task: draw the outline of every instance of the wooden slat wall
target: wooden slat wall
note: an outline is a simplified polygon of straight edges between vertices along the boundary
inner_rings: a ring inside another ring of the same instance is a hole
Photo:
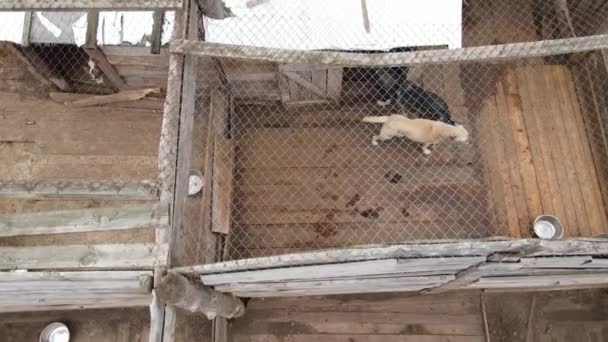
[[[276,342],[285,340],[331,342],[346,341],[369,342],[385,341],[390,342],[466,342],[483,342],[484,336],[479,295],[475,292],[467,292],[456,295],[414,296],[399,294],[355,295],[344,296],[267,299],[252,299],[248,304],[247,313],[244,317],[232,322],[229,331],[231,341],[261,341]]]
[[[118,73],[127,84],[128,89],[155,88],[160,88],[166,91],[169,62],[169,57],[168,48],[161,48],[159,54],[152,54],[149,47],[111,46],[100,47],[107,59],[114,67]]]
[[[491,186],[497,209],[504,215],[511,237],[527,237],[532,235],[532,223],[536,216],[544,213],[558,216],[566,228],[565,237],[596,235],[608,228],[608,222],[600,186],[603,181],[598,178],[581,108],[570,71],[566,67],[538,65],[513,69],[497,86],[496,94],[487,100],[482,111],[480,129]]]

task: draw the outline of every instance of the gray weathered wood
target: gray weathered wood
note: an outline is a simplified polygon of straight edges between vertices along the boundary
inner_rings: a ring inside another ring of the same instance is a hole
[[[105,199],[144,200],[158,200],[156,184],[147,181],[135,182],[90,181],[92,182],[63,180],[48,180],[46,181],[14,181],[4,182],[0,181],[0,198],[53,199],[51,198],[64,199],[68,198]]]
[[[105,269],[116,270],[139,269],[151,269],[157,266],[167,265],[167,245],[139,244],[118,244],[116,245],[76,245],[21,247],[0,247],[0,270],[26,269],[39,270],[47,269],[60,270],[90,270]]]
[[[415,243],[387,246],[374,246],[303,253],[240,260],[211,264],[177,268],[173,271],[183,273],[208,274],[293,266],[315,265],[333,263],[394,258],[418,258],[456,256],[487,256],[497,253],[507,253],[518,254],[522,257],[547,256],[592,255],[600,256],[608,254],[608,242],[604,239],[576,239],[557,241],[534,239],[521,239],[517,240],[481,241],[466,241],[423,243]]]
[[[149,305],[151,298],[150,292],[146,285],[147,281],[151,276],[151,272],[139,271],[88,271],[84,272],[0,272],[0,312],[32,311],[47,310],[72,309],[79,306],[81,309],[111,307],[133,307]]]
[[[420,64],[441,64],[457,62],[470,62],[545,56],[588,51],[608,48],[608,35],[596,35],[593,36],[497,45],[456,49],[430,50],[397,53],[379,54],[374,54],[322,51],[299,51],[295,54],[293,50],[202,42],[194,41],[175,41],[171,46],[171,52],[222,58],[230,58],[283,63],[318,64],[341,66],[374,66],[383,67]]]
[[[226,318],[220,317],[218,317],[214,319],[213,326],[213,332],[212,341],[215,342],[228,342],[228,323]]]
[[[151,94],[155,94],[160,95],[160,88],[146,88],[148,89],[128,90],[123,90],[113,94],[105,95],[93,95],[70,102],[63,103],[68,106],[81,107],[99,106],[113,103],[117,103],[135,101],[142,99]]]
[[[477,282],[468,285],[467,288],[482,288],[486,289],[493,288],[499,288],[503,289],[512,288],[521,288],[542,287],[547,288],[551,287],[555,289],[568,286],[578,286],[608,285],[608,272],[597,272],[599,273],[585,274],[584,273],[578,274],[540,275],[509,276],[491,277],[486,277],[482,278]]]
[[[162,10],[158,9],[153,12],[153,27],[150,39],[151,39],[151,54],[160,54],[161,47],[162,35],[163,31],[162,31],[165,12]]]
[[[305,79],[301,76],[295,72],[291,71],[286,71],[282,73],[287,77],[287,78],[305,88],[309,90],[313,93],[322,98],[327,98],[328,94],[324,91],[311,82]]]
[[[164,99],[147,97],[135,101],[117,102],[111,102],[103,104],[98,104],[99,106],[106,107],[134,109],[138,109],[155,110],[153,111],[161,112],[163,108]],[[54,92],[50,92],[49,95],[53,101],[62,104],[70,103],[82,100],[91,96],[87,94],[72,93]]]
[[[426,294],[436,294],[463,288],[470,284],[478,281],[485,276],[489,276],[507,274],[511,271],[521,269],[520,265],[516,263],[488,263],[482,262],[480,263],[469,267],[456,274],[454,279],[450,281],[433,288],[427,289],[423,292]]]
[[[325,295],[355,293],[392,292],[418,291],[426,288],[433,287],[448,281],[454,279],[454,275],[437,275],[439,276],[413,277],[391,277],[387,278],[326,280],[314,281],[282,282],[276,282],[245,284],[233,284],[216,286],[215,289],[222,292],[229,292],[242,297],[275,297],[298,296]]]
[[[176,9],[182,7],[183,0],[14,0],[12,1],[4,1],[0,2],[0,10],[44,10],[48,11],[53,10],[73,10],[86,9],[109,10],[139,10],[161,8]]]
[[[32,13],[33,12],[29,11],[24,13],[24,18],[23,33],[21,45],[25,46],[29,46],[30,44],[30,37],[32,21]]]
[[[156,290],[157,295],[161,301],[168,305],[174,306],[194,313],[204,313],[210,320],[216,317],[233,318],[242,316],[245,312],[245,305],[236,297],[220,293],[209,288],[193,282],[180,274],[169,272],[161,281]]]
[[[97,36],[99,16],[99,11],[89,11],[87,14],[87,28],[84,47],[89,48],[97,48]]]
[[[319,280],[330,278],[353,277],[368,277],[372,275],[388,275],[400,273],[421,272],[445,273],[446,274],[458,272],[480,262],[485,261],[485,257],[455,257],[449,258],[409,259],[404,260],[390,259],[323,265],[284,268],[252,271],[205,275],[200,277],[205,285],[215,285],[237,283],[248,283],[282,281]]]
[[[103,208],[66,210],[8,215],[0,215],[0,237],[27,235],[55,234],[127,229],[134,228],[153,228],[166,229],[168,225],[168,209],[160,207],[156,204],[150,204]]]
[[[118,73],[114,67],[107,59],[105,55],[99,47],[95,46],[96,47],[89,47],[85,48],[85,51],[103,73],[105,77],[109,82],[109,87],[110,86],[118,90],[124,90],[128,89],[127,84]]]
[[[65,79],[49,68],[45,61],[28,47],[18,47],[11,43],[0,43],[9,51],[15,55],[25,66],[27,70],[43,84],[48,86],[54,89],[58,89],[62,91],[70,91],[71,87],[67,83]]]
[[[591,267],[593,260],[591,256],[575,256],[563,257],[555,256],[557,257],[535,258],[523,258],[519,261],[522,267],[531,268],[584,268]],[[608,265],[604,266],[608,268]]]

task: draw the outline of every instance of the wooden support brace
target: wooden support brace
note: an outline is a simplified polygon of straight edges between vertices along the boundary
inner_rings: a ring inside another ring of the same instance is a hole
[[[161,47],[162,33],[165,11],[158,9],[153,12],[153,27],[151,35],[151,54],[160,54]]]
[[[186,310],[193,313],[204,313],[210,320],[216,317],[233,318],[242,316],[245,312],[245,306],[241,300],[233,296],[218,292],[202,285],[192,282],[185,277],[176,273],[169,272],[161,281],[156,289],[156,293],[159,299],[166,304]]]
[[[30,37],[32,21],[32,13],[33,12],[29,11],[24,13],[24,20],[23,33],[21,45],[26,47],[30,45]]]
[[[39,56],[28,47],[18,47],[11,43],[2,43],[6,49],[14,54],[25,66],[28,71],[43,84],[49,87],[63,91],[70,91],[71,88],[63,78],[55,72],[49,68],[46,62],[42,60]]]
[[[104,53],[96,46],[94,47],[86,47],[85,51],[103,73],[105,77],[109,80],[110,86],[118,90],[126,90],[128,87],[126,83],[118,73],[114,67],[107,59]]]
[[[344,66],[368,66],[381,67],[400,66],[420,64],[441,64],[499,60],[546,56],[589,51],[608,48],[608,35],[593,36],[496,45],[455,49],[429,50],[398,53],[376,54],[324,51],[299,51],[294,54],[294,50],[247,46],[242,46],[186,40],[172,42],[171,47],[171,53],[190,54],[200,56],[241,59],[253,61],[264,61],[282,63],[318,64]]]

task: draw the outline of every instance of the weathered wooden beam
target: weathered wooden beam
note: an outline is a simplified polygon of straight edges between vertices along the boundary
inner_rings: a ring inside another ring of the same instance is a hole
[[[208,151],[213,148],[212,157],[212,168],[207,169],[208,172],[207,177],[211,177],[212,186],[211,187],[211,231],[227,235],[230,231],[231,221],[232,216],[231,212],[232,202],[233,179],[235,156],[235,147],[233,141],[228,138],[230,134],[227,129],[230,116],[230,106],[224,92],[216,89],[211,92],[211,110],[214,112],[210,114],[210,123],[208,133]]]
[[[84,50],[94,62],[98,68],[102,71],[107,80],[110,82],[110,86],[118,90],[127,90],[128,86],[116,70],[113,65],[109,62],[104,54],[99,47],[95,46],[93,47],[85,47]]]
[[[171,55],[169,59],[169,66],[167,86],[159,146],[159,178],[161,203],[168,203],[170,210],[170,231],[167,235],[164,231],[157,230],[156,243],[168,243],[170,250],[169,263],[180,262],[184,257],[185,244],[182,229],[182,218],[188,189],[189,173],[192,144],[192,133],[195,92],[196,62],[193,57],[185,58],[181,56]],[[198,29],[199,17],[198,8],[192,0],[185,0],[183,10],[176,11],[172,40],[185,38],[198,39]],[[162,329],[162,336],[150,335],[149,342],[173,342],[175,334],[176,312],[174,307],[164,305],[162,315],[164,319],[151,322],[151,331]],[[155,274],[165,271],[157,267]],[[156,286],[161,282],[155,282]]]
[[[160,88],[146,88],[148,89],[128,90],[123,90],[113,94],[105,95],[93,95],[70,102],[63,103],[68,106],[79,107],[86,107],[106,105],[112,103],[117,103],[135,101],[142,99],[151,94],[156,94],[160,95]]]
[[[490,263],[483,262],[469,267],[456,274],[454,279],[435,287],[423,290],[422,293],[427,294],[436,294],[463,288],[470,284],[478,281],[485,276],[490,276],[507,273],[511,271],[520,269],[522,267],[517,263]]]
[[[204,313],[210,320],[216,317],[233,318],[242,316],[245,312],[245,306],[239,299],[233,296],[220,293],[202,285],[192,282],[185,277],[176,273],[170,272],[162,280],[156,289],[156,293],[161,301],[168,305],[174,306],[193,313]]]
[[[281,282],[276,282],[241,284],[237,283],[217,286],[214,288],[218,291],[231,293],[240,297],[277,297],[300,296],[327,295],[361,293],[394,292],[418,291],[426,288],[433,287],[454,279],[454,275],[438,275],[434,276],[410,276],[378,278],[344,279],[309,281]]]
[[[293,63],[318,64],[340,66],[365,66],[384,67],[423,64],[438,64],[471,62],[514,59],[530,57],[537,57],[598,50],[608,48],[608,35],[591,36],[531,42],[516,43],[456,49],[429,50],[398,53],[374,54],[325,51],[297,51],[291,50],[249,46],[243,46],[195,41],[190,40],[174,41],[171,46],[171,53],[188,54],[211,57],[240,59],[252,61],[265,61],[279,63]]]
[[[162,31],[164,19],[165,11],[160,9],[156,9],[153,14],[153,27],[150,39],[151,39],[151,54],[160,54],[162,38]]]
[[[153,204],[135,205],[120,207],[66,210],[9,215],[0,215],[0,237],[27,235],[55,234],[128,229],[135,228],[151,228],[168,229],[168,208]]]
[[[158,190],[156,184],[147,181],[139,182],[127,182],[93,181],[89,182],[64,180],[54,180],[52,181],[14,181],[4,182],[0,181],[0,198],[54,199],[106,199],[129,200],[158,200],[157,194]]]
[[[14,0],[12,1],[4,1],[0,2],[0,10],[18,10],[22,11],[26,10],[39,11],[43,10],[46,11],[59,10],[63,11],[68,10],[85,10],[89,9],[104,10],[146,10],[159,8],[172,9],[176,9],[181,8],[183,4],[183,0]]]
[[[28,11],[24,13],[24,18],[23,33],[21,45],[24,46],[29,46],[30,44],[30,37],[32,21],[32,11]]]
[[[87,11],[87,28],[84,47],[87,48],[97,48],[97,37],[99,17],[99,11]]]
[[[523,275],[513,276],[503,275],[495,277],[482,277],[479,281],[469,284],[466,288],[485,289],[505,289],[528,288],[541,287],[545,289],[551,289],[555,290],[564,287],[580,286],[581,287],[602,286],[608,286],[608,272],[602,272],[586,273],[573,271],[572,274],[558,274],[536,275]]]
[[[152,110],[160,112],[163,109],[164,99],[158,98],[147,97],[136,100],[121,102],[110,102],[98,105],[104,107],[132,109],[139,109]],[[62,104],[67,104],[77,102],[91,97],[92,96],[87,94],[54,92],[50,92],[49,95],[53,101]]]
[[[78,272],[0,272],[0,312],[12,312],[50,310],[126,307],[136,307],[149,305],[152,299],[149,286],[152,273],[144,271],[82,271]]]
[[[211,286],[225,284],[287,281],[318,280],[341,278],[369,277],[378,275],[393,276],[404,273],[422,273],[427,272],[437,274],[446,274],[455,273],[486,260],[486,257],[451,257],[447,258],[407,259],[400,260],[396,259],[387,259],[312,266],[293,267],[251,271],[223,273],[219,274],[202,275],[201,279],[204,284]]]
[[[316,95],[322,98],[327,98],[328,94],[311,82],[305,79],[301,76],[295,72],[291,71],[286,71],[281,73],[292,81],[309,90]]]
[[[39,81],[43,84],[51,88],[63,91],[70,91],[71,88],[63,78],[52,71],[44,61],[34,52],[28,47],[18,47],[11,43],[0,43],[1,44],[24,64],[27,70]]]
[[[0,270],[28,269],[33,270],[51,269],[56,270],[96,270],[105,269],[116,270],[139,269],[152,269],[156,266],[166,265],[167,259],[167,245],[139,244],[124,244],[120,245],[73,245],[51,246],[19,247],[0,247]]]
[[[425,258],[455,256],[489,256],[497,253],[512,254],[522,257],[550,256],[589,255],[608,255],[608,239],[574,239],[557,241],[534,239],[517,239],[519,240],[477,241],[467,241],[414,243],[388,246],[376,246],[322,251],[247,259],[203,265],[175,268],[175,272],[195,274],[209,274],[293,266],[316,265],[324,264],[393,258]]]

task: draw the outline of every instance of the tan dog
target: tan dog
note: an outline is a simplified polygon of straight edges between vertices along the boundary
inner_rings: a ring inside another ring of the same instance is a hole
[[[372,137],[372,145],[378,145],[378,141],[388,140],[394,137],[406,137],[411,140],[417,142],[422,143],[422,152],[427,155],[431,154],[429,147],[444,140],[450,139],[460,142],[467,142],[469,134],[467,130],[461,125],[452,125],[437,121],[422,119],[410,119],[403,115],[398,114],[394,114],[389,116],[369,116],[362,119],[363,122],[372,123],[382,123],[383,125],[379,135]]]

